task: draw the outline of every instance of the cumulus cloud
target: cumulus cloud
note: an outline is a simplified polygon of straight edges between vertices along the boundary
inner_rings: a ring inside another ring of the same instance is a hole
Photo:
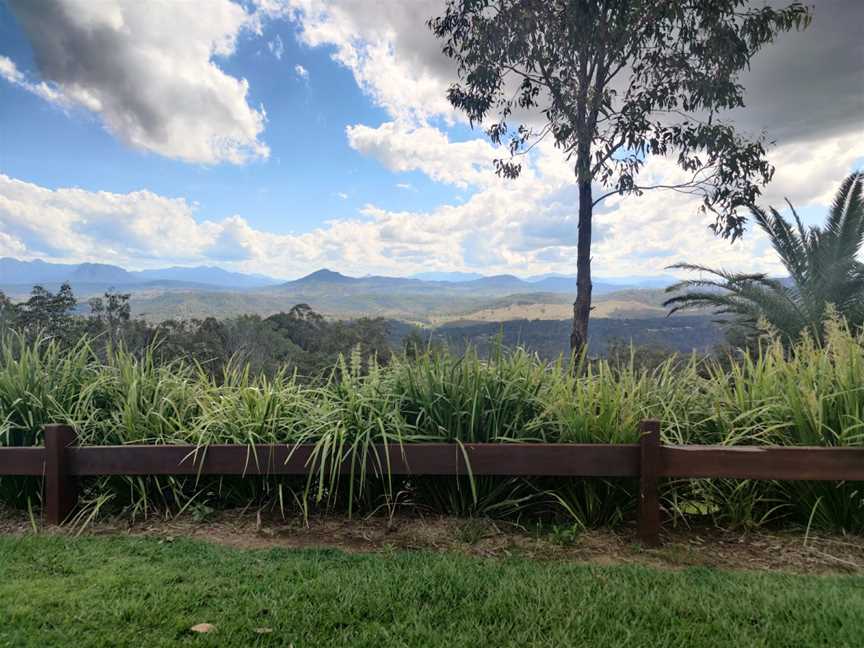
[[[8,60],[0,65],[4,78],[55,103],[80,106],[99,115],[108,130],[133,147],[189,162],[208,164],[226,162],[238,164],[269,155],[268,147],[260,139],[265,123],[265,110],[252,107],[247,103],[248,83],[225,73],[216,63],[234,52],[238,35],[246,29],[257,29],[258,19],[230,0],[187,0],[179,3],[166,0],[102,0],[98,2],[79,2],[75,0],[8,0],[11,9],[30,39],[42,83],[29,82]]]
[[[254,229],[244,218],[234,215],[220,221],[196,220],[194,207],[184,199],[165,197],[146,190],[125,193],[95,192],[74,188],[50,189],[0,174],[0,245],[18,257],[110,262],[135,267],[150,267],[167,263],[222,262],[237,268],[251,262],[250,268],[266,266],[266,257],[276,249],[285,248],[280,254],[304,260],[315,254],[315,244],[309,239],[265,233]]]
[[[436,0],[373,2],[366,0],[342,0],[335,2],[324,0],[259,0],[262,10],[291,16],[299,22],[301,42],[313,47],[326,45],[334,47],[333,58],[352,71],[357,84],[395,118],[421,123],[435,116],[443,116],[451,122],[459,118],[446,99],[445,93],[455,74],[455,67],[440,51],[441,47],[425,24],[425,20],[443,11],[443,2]]]
[[[303,80],[307,80],[309,76],[308,70],[303,66],[299,64],[294,65],[294,70],[297,77]]]
[[[258,229],[242,215],[228,215],[220,220],[198,220],[194,206],[181,198],[170,198],[144,190],[121,194],[69,188],[50,189],[0,174],[0,253],[18,257],[110,262],[138,268],[171,264],[214,263],[238,270],[290,277],[327,265],[351,274],[407,274],[423,270],[453,270],[537,274],[550,271],[571,272],[575,269],[577,197],[559,151],[550,146],[538,149],[535,160],[522,177],[477,190],[462,202],[419,211],[392,211],[367,204],[356,216],[333,218],[320,227],[299,234],[279,234]],[[690,260],[737,270],[759,270],[778,274],[782,269],[762,236],[754,230],[734,244],[714,238],[707,227],[711,220],[699,216],[694,198],[667,192],[649,192],[639,198],[611,198],[595,217],[594,271],[601,276],[659,273],[675,261]],[[673,162],[654,158],[645,170],[649,175],[674,179],[680,172]],[[784,148],[777,153],[793,158],[807,150]],[[828,194],[835,192],[839,180],[828,183]]]
[[[27,250],[25,246],[22,242],[3,232],[0,232],[0,257],[20,257],[26,254]]]
[[[844,134],[829,135],[816,139],[806,138],[779,145],[770,152],[769,157],[776,170],[775,175],[763,195],[763,201],[778,206],[787,198],[796,206],[819,205],[828,205],[832,200],[840,180],[851,170],[856,161],[864,157],[864,123],[858,130],[852,129]]]
[[[412,127],[400,122],[387,122],[375,128],[362,125],[348,126],[346,130],[349,145],[356,150],[377,160],[392,171],[401,172],[419,170],[434,180],[464,188],[470,185],[487,185],[495,178],[491,171],[493,158],[502,156],[488,143],[480,138],[461,142],[451,142],[446,134],[438,129],[430,126]]]
[[[216,221],[197,221],[193,207],[183,199],[169,198],[145,191],[120,194],[65,188],[53,190],[0,175],[0,230],[8,235],[0,244],[16,256],[111,262],[139,267],[176,263],[216,263],[237,269],[293,277],[325,265],[351,273],[405,274],[428,269],[452,269],[533,274],[550,271],[572,271],[575,263],[575,194],[568,178],[547,177],[533,171],[518,180],[472,194],[464,203],[440,206],[426,211],[390,211],[367,205],[358,217],[333,219],[324,226],[302,234],[286,235],[258,230],[239,214]],[[713,238],[696,214],[696,205],[685,197],[650,194],[639,200],[622,200],[596,218],[595,270],[599,274],[616,275],[658,271],[679,258],[669,258],[670,247],[685,255],[698,250],[699,260],[737,268],[776,270],[776,263],[754,235],[733,246]],[[673,173],[675,169],[655,169],[654,173]],[[554,149],[539,155],[558,156]]]
[[[435,117],[447,124],[460,119],[443,98],[456,73],[421,19],[442,13],[442,3],[434,0],[412,3],[329,2],[325,0],[288,0],[302,27],[302,37],[309,46],[334,45],[334,58],[352,71],[358,84],[394,119],[379,126],[355,125],[345,129],[350,146],[394,171],[420,171],[436,181],[476,191],[463,207],[443,207],[415,219],[458,227],[443,216],[455,210],[462,214],[460,221],[483,232],[462,237],[462,257],[444,256],[440,268],[452,263],[487,269],[529,267],[538,272],[573,265],[576,201],[562,202],[574,172],[553,150],[525,161],[531,195],[514,199],[521,192],[493,180],[491,161],[497,152],[483,139],[452,143],[445,132],[429,124]],[[839,181],[864,154],[864,44],[858,35],[864,8],[857,0],[817,0],[813,25],[805,32],[784,34],[754,60],[752,69],[741,77],[747,89],[747,107],[728,116],[746,132],[757,133],[764,129],[778,142],[768,156],[777,167],[774,180],[766,189],[763,201],[779,205],[786,196],[799,206],[828,204]],[[726,267],[780,271],[779,265],[758,231],[731,245],[712,236],[691,198],[663,191],[625,200],[612,198],[597,215],[594,263],[599,272],[614,274],[659,270],[678,259],[709,258]],[[681,173],[674,164],[659,158],[645,168],[645,178],[667,185]],[[393,219],[405,220],[408,216],[389,214],[387,232],[393,231]],[[416,223],[408,227],[413,238],[421,236]],[[406,258],[404,248],[392,248]],[[507,204],[498,209],[503,196]]]
[[[218,221],[196,219],[194,207],[184,200],[142,191],[121,194],[66,188],[53,190],[0,175],[0,252],[19,257],[100,261],[143,267],[173,263],[217,263],[234,269],[295,277],[325,265],[350,273],[408,274],[423,270],[454,270],[532,274],[575,271],[577,200],[571,168],[551,144],[537,147],[520,179],[480,182],[465,200],[420,211],[387,210],[368,204],[355,216],[334,218],[306,233],[286,235],[259,230],[241,215],[230,215]],[[697,199],[668,191],[651,191],[640,197],[610,197],[595,214],[593,261],[595,274],[605,276],[660,273],[675,261],[696,261],[729,269],[779,273],[783,271],[761,232],[752,230],[734,244],[715,238],[708,228],[712,219],[699,216]],[[824,141],[818,148],[805,141],[777,147],[770,158],[789,173],[778,175],[778,195],[766,195],[766,201],[779,205],[786,195],[800,206],[827,204],[854,157],[858,139],[848,136]],[[428,138],[435,150],[391,147],[381,154],[393,168],[414,168],[457,185],[460,177],[472,177],[490,152],[478,149],[476,159],[452,163],[464,173],[445,174],[444,161],[458,161],[463,149],[440,134]],[[653,157],[645,167],[646,178],[675,181],[683,172],[671,161]]]

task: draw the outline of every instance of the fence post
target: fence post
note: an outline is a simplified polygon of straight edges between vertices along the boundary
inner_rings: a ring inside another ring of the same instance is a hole
[[[74,429],[67,425],[59,425],[53,424],[44,426],[44,442],[46,454],[44,499],[43,506],[46,522],[51,525],[59,525],[66,519],[76,505],[78,493],[76,480],[68,474],[67,448],[76,444],[77,438]]]
[[[660,422],[655,420],[645,420],[640,422],[640,475],[638,513],[638,536],[645,545],[652,546],[659,546],[660,514],[660,508],[658,494],[658,477],[660,457]]]

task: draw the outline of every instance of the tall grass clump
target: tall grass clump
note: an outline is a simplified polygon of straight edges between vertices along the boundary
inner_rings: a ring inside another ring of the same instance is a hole
[[[66,420],[68,411],[74,407],[83,391],[98,377],[99,369],[88,340],[82,339],[71,348],[63,349],[57,341],[40,335],[29,341],[22,333],[6,332],[0,340],[0,440],[0,446],[26,446],[42,444],[42,428],[47,423]],[[38,480],[0,476],[0,501],[8,501],[20,506],[31,506],[39,501],[41,490]]]
[[[345,505],[350,513],[358,503],[368,509],[392,501],[393,483],[388,462],[390,454],[376,452],[376,443],[387,447],[411,441],[411,427],[400,415],[397,396],[392,388],[392,375],[372,360],[365,369],[361,354],[358,348],[349,358],[340,357],[325,386],[309,391],[310,407],[296,437],[296,443],[314,444],[308,482],[307,497],[311,495],[316,505]],[[349,459],[350,472],[343,478],[338,471],[339,461]]]
[[[459,357],[433,352],[422,354],[411,361],[397,361],[391,369],[393,376],[392,388],[400,417],[406,422],[411,441],[427,442],[482,443],[554,442],[555,427],[543,400],[557,376],[548,367],[521,349],[506,353],[499,347],[494,348],[490,360],[482,360],[472,348]],[[538,484],[519,478],[469,476],[456,478],[430,477],[412,479],[411,486],[417,502],[434,511],[467,516],[472,515],[518,517],[527,512],[536,512],[546,507],[545,492]]]
[[[12,332],[5,335],[0,342],[0,445],[28,446],[41,443],[43,425],[53,422],[65,422],[89,386],[98,379],[102,368],[97,363],[88,339],[81,339],[72,348],[64,348],[55,340],[40,336],[30,341],[22,334]]]
[[[864,334],[852,331],[841,319],[828,317],[822,343],[805,334],[794,346],[783,345],[779,338],[767,336],[752,353],[742,354],[731,362],[710,362],[703,365],[698,376],[689,380],[699,395],[686,426],[671,422],[670,416],[687,415],[679,410],[662,417],[665,441],[736,445],[864,446],[862,410],[864,403]],[[730,526],[756,527],[771,522],[787,522],[853,532],[864,532],[864,499],[861,484],[842,482],[773,482],[737,480],[692,480],[669,483],[666,490],[668,508],[675,520],[686,523],[699,518]],[[676,429],[688,433],[676,436]]]
[[[391,475],[387,453],[376,452],[381,445],[394,448],[417,442],[484,443],[636,443],[640,419],[659,418],[666,444],[864,446],[864,336],[831,317],[820,342],[805,336],[791,347],[769,337],[753,352],[728,359],[671,358],[647,370],[634,361],[583,360],[576,368],[562,361],[549,363],[524,350],[495,349],[486,359],[471,350],[459,357],[433,350],[413,358],[397,358],[384,367],[356,352],[339,360],[325,381],[310,385],[285,372],[270,377],[254,374],[240,362],[230,362],[218,378],[186,361],[161,362],[155,348],[136,355],[116,346],[97,356],[86,337],[70,348],[42,336],[29,340],[12,333],[0,338],[0,445],[40,445],[42,425],[51,422],[74,425],[82,444],[190,444],[200,453],[215,443],[248,445],[250,465],[263,460],[252,451],[254,444],[314,445],[308,477],[142,477],[89,479],[85,484],[86,516],[109,510],[140,516],[240,505],[307,514],[316,510],[374,511],[402,506],[451,514],[565,519],[581,526],[616,524],[631,518],[636,493],[634,480],[500,478],[496,477],[398,478]],[[662,497],[674,523],[750,527],[779,523],[864,533],[864,498],[861,484],[714,480],[665,482]],[[18,506],[38,505],[41,489],[38,479],[1,478],[0,500]],[[334,470],[339,461],[347,459],[352,469],[345,476]]]
[[[126,444],[135,443],[154,444],[194,442],[198,435],[197,426],[203,412],[200,399],[207,386],[193,366],[181,360],[164,363],[156,362],[155,348],[149,348],[139,357],[131,354],[121,347],[109,351],[103,364],[92,381],[85,385],[76,401],[67,413],[66,422],[76,426],[81,444]]]
[[[778,339],[767,339],[755,355],[745,356],[725,373],[715,366],[705,384],[714,407],[709,423],[719,441],[731,444],[758,444],[832,446],[864,446],[864,333],[851,331],[843,320],[831,316],[825,321],[824,342],[818,343],[806,334],[791,348],[784,347]],[[860,483],[838,482],[785,482],[748,486],[747,491],[757,491],[768,507],[772,517],[788,517],[795,521],[843,531],[864,532],[864,491]],[[736,501],[728,492],[733,488],[742,490],[740,483],[731,485],[715,498],[720,508]],[[748,493],[744,500],[751,501],[756,498]]]
[[[411,362],[397,362],[393,369],[394,377],[392,387],[397,397],[401,417],[410,424],[417,440],[430,441],[457,441],[463,443],[538,441],[547,442],[557,440],[555,426],[549,418],[545,400],[554,381],[563,378],[563,373],[556,374],[522,349],[507,353],[498,347],[490,360],[481,360],[472,348],[460,357],[439,353],[428,353]]]

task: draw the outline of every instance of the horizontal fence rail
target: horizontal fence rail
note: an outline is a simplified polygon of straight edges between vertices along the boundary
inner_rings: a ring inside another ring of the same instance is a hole
[[[535,476],[636,477],[640,475],[639,444],[596,445],[592,444],[492,444],[413,443],[404,445],[374,446],[366,462],[366,469],[372,471],[385,467],[392,475],[454,476],[458,475],[513,476]],[[214,475],[255,476],[260,475],[307,475],[313,462],[313,446],[259,445],[212,445],[200,448],[192,445],[127,445],[109,446],[68,447],[65,453],[66,471],[71,476]],[[44,473],[45,450],[41,448],[0,448],[0,474],[40,476]],[[337,470],[345,475],[359,469],[347,459],[341,462]],[[324,468],[329,472],[333,465]]]
[[[806,481],[855,481],[864,480],[864,448],[792,447],[766,447],[750,446],[728,447],[687,445],[683,446],[661,446],[660,465],[660,476],[687,478],[731,478],[761,480]]]
[[[10,448],[0,448],[0,476],[42,476],[45,472],[45,449],[40,447],[12,447]]]
[[[864,481],[864,448],[661,445],[658,421],[642,421],[639,444],[564,444],[506,443],[476,444],[432,443],[375,445],[366,457],[366,471],[375,474],[445,476],[467,475],[585,477],[630,477],[639,479],[638,524],[640,538],[649,545],[659,543],[660,511],[657,481],[661,478],[727,478],[769,480]],[[207,446],[171,445],[77,446],[74,430],[65,424],[45,427],[45,447],[0,448],[0,476],[32,476],[44,478],[44,512],[48,524],[61,524],[74,509],[77,498],[77,478],[90,476],[201,475],[247,476],[270,475],[306,475],[312,470],[348,474],[364,468],[345,458],[338,466],[317,464],[313,445],[213,445]]]
[[[438,475],[567,476],[634,477],[639,475],[639,446],[635,444],[615,446],[611,445],[500,444],[424,444],[375,446],[366,461],[366,469],[372,471],[385,467],[391,475]],[[235,445],[212,445],[198,449],[194,446],[114,446],[70,448],[67,457],[69,473],[78,476],[109,475],[263,475],[267,474],[306,475],[313,462],[313,446],[260,445],[247,447]],[[358,470],[349,459],[341,462],[337,470],[344,474]],[[333,465],[324,467],[328,472]]]

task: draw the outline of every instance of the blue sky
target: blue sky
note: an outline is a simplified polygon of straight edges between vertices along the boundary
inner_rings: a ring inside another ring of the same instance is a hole
[[[423,22],[442,8],[436,0],[415,3],[307,0],[189,0],[183,3],[55,0],[37,6],[22,0],[0,4],[0,255],[67,261],[101,261],[133,268],[210,264],[292,278],[326,265],[350,274],[404,274],[432,270],[528,274],[574,270],[576,205],[571,170],[553,148],[539,149],[518,182],[496,180],[490,161],[499,153],[448,106],[444,94],[455,73]],[[861,48],[860,39],[837,32],[854,17],[855,3],[833,2],[811,33],[792,35],[751,74],[754,104],[736,117],[744,128],[772,127],[782,142],[771,155],[779,170],[765,197],[775,203],[787,195],[816,223],[842,176],[862,162],[860,71],[835,65],[845,47]],[[597,216],[595,266],[601,275],[660,274],[666,264],[684,259],[776,271],[776,261],[757,234],[734,246],[712,238],[688,198],[654,194],[638,200],[611,199]],[[810,75],[829,91],[854,83],[821,117],[801,74]],[[658,179],[675,178],[675,167],[660,159],[647,170]],[[784,62],[801,60],[795,75]]]
[[[0,121],[3,131],[2,172],[50,188],[70,186],[122,193],[146,188],[165,196],[183,197],[198,204],[199,219],[218,219],[234,213],[245,213],[257,226],[281,233],[308,231],[329,219],[348,216],[370,201],[386,209],[425,210],[457,196],[459,192],[431,182],[420,172],[395,174],[349,147],[344,128],[354,123],[381,124],[389,115],[360,90],[349,69],[332,62],[333,46],[309,47],[298,43],[296,23],[284,20],[266,22],[261,35],[246,33],[238,40],[236,53],[217,62],[226,73],[249,81],[248,104],[267,108],[266,140],[271,157],[242,166],[190,164],[128,147],[105,130],[99,119],[82,108],[65,111],[10,83],[0,84]],[[0,4],[0,52],[14,61],[19,69],[38,78],[31,45],[8,7]],[[282,53],[278,59],[267,44],[281,42]],[[304,79],[294,69],[299,64],[309,73]],[[414,190],[399,190],[398,183],[410,184]]]

